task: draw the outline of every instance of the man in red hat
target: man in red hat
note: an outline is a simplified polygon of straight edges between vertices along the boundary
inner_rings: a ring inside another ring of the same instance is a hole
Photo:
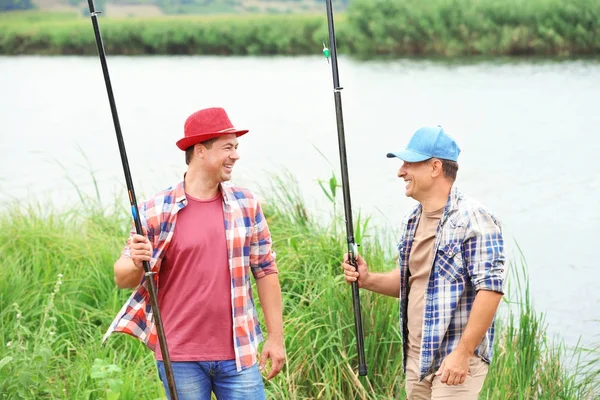
[[[209,400],[213,391],[218,399],[241,400],[266,399],[261,372],[267,360],[271,359],[271,368],[266,378],[271,379],[279,373],[285,360],[283,333],[281,293],[270,233],[259,202],[249,190],[234,186],[229,183],[234,165],[239,158],[237,138],[249,131],[235,129],[223,108],[208,108],[190,115],[184,125],[184,136],[176,145],[186,153],[187,171],[182,182],[159,193],[140,205],[139,212],[146,236],[137,235],[134,228],[121,256],[114,265],[115,283],[121,288],[136,288],[111,325],[104,339],[114,332],[123,332],[138,338],[154,351],[160,376],[168,394],[168,386],[160,346],[156,346],[157,338],[143,271],[143,260],[150,263],[158,291],[158,299],[179,399]],[[258,354],[258,347],[263,338],[253,297],[250,275],[254,277],[268,332],[261,354]]]

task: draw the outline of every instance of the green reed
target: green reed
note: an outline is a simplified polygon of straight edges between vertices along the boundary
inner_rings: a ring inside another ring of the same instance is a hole
[[[535,55],[568,57],[600,54],[600,0],[429,0],[353,0],[346,11],[335,13],[338,51],[362,58],[383,55],[397,57],[426,56],[512,56]],[[197,15],[116,18],[100,15],[99,20],[107,54],[264,55],[319,55],[322,43],[329,40],[324,6],[323,13],[274,15],[270,14]],[[0,54],[97,54],[90,19],[76,14],[28,12],[0,13]]]
[[[112,265],[119,256],[130,228],[130,216],[117,206],[99,207],[98,199],[83,198],[82,206],[74,206],[64,214],[39,205],[4,210],[0,215],[0,256],[3,274],[0,287],[0,399],[155,399],[164,397],[152,354],[138,341],[126,335],[112,335],[104,346],[99,345],[103,334],[131,291],[116,289],[112,276]],[[283,293],[287,362],[279,376],[266,384],[269,399],[404,399],[401,353],[402,346],[398,323],[398,300],[361,291],[366,353],[369,375],[365,378],[356,376],[357,361],[350,288],[343,279],[339,263],[345,250],[344,229],[337,181],[334,176],[322,185],[333,210],[326,222],[312,215],[292,178],[285,176],[273,180],[264,208],[273,236]],[[546,335],[543,317],[535,313],[531,303],[524,264],[511,263],[507,300],[498,322],[496,353],[483,393],[483,398],[593,399],[597,385],[600,357],[581,348],[569,349],[552,343]],[[394,238],[369,226],[369,219],[357,213],[355,222],[360,251],[374,270],[395,269]],[[568,367],[568,354],[585,355],[586,362]]]
[[[348,23],[351,27],[352,53],[366,57],[376,55],[436,56],[497,55],[551,55],[555,56],[596,55],[600,52],[600,0],[431,0],[427,1],[405,0],[355,0],[348,11]]]

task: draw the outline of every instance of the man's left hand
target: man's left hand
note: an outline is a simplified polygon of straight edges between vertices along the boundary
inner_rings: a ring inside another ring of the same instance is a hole
[[[276,376],[280,372],[283,367],[285,360],[285,351],[284,346],[283,339],[275,338],[268,337],[263,347],[260,359],[259,366],[261,372],[265,367],[267,359],[271,359],[271,368],[268,375],[266,379],[269,380]]]
[[[439,369],[436,373],[436,376],[439,376],[441,382],[451,386],[459,385],[465,382],[469,369],[469,363],[470,355],[459,350],[455,350],[448,355],[443,361]]]

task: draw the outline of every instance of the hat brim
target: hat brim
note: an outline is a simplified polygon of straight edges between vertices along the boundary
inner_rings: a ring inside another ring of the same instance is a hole
[[[405,149],[398,152],[392,153],[387,153],[387,158],[393,158],[395,157],[407,162],[419,162],[427,160],[431,158],[431,156]]]
[[[178,148],[185,151],[189,147],[207,140],[221,136],[227,134],[235,134],[237,138],[249,132],[248,130],[234,130],[236,131],[216,132],[210,133],[206,133],[185,137],[176,142]]]

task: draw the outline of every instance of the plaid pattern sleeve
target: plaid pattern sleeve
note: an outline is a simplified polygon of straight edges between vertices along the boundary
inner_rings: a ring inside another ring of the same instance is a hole
[[[267,275],[278,272],[275,261],[275,254],[272,250],[272,244],[270,232],[259,202],[256,203],[255,222],[252,232],[252,235],[250,245],[250,266],[255,279],[259,279]]]
[[[464,243],[463,252],[467,270],[473,286],[477,291],[483,289],[503,293],[504,271],[505,262],[503,236],[499,225],[492,215],[483,209],[477,208],[471,215],[470,221],[471,221],[469,232],[467,234],[467,239]]]

